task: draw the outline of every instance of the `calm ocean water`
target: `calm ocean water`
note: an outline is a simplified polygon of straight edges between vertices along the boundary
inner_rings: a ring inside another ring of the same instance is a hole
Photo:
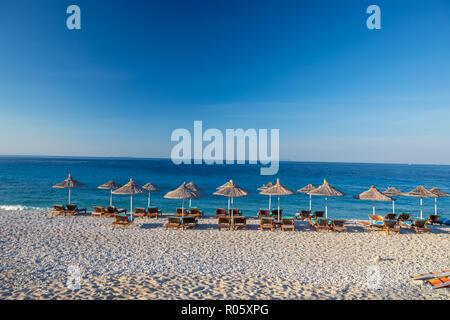
[[[329,163],[281,162],[278,176],[260,176],[258,165],[174,165],[170,160],[160,159],[100,159],[76,158],[0,157],[0,208],[5,209],[27,208],[50,208],[53,204],[67,204],[67,189],[55,189],[51,186],[64,180],[69,172],[78,180],[86,184],[87,187],[72,189],[72,202],[90,210],[96,205],[105,206],[109,204],[109,191],[97,189],[98,185],[112,179],[122,184],[128,182],[130,177],[140,185],[150,182],[161,187],[163,191],[152,193],[152,205],[160,207],[164,212],[174,212],[175,208],[181,206],[181,200],[172,200],[163,198],[164,193],[174,189],[184,182],[194,181],[203,191],[203,198],[194,200],[192,205],[203,209],[208,214],[213,214],[216,207],[227,207],[227,199],[220,196],[212,195],[216,188],[231,179],[237,184],[251,193],[249,196],[235,199],[235,207],[241,208],[246,216],[256,215],[258,209],[266,209],[268,205],[268,196],[260,195],[256,189],[269,181],[275,182],[278,177],[286,187],[296,190],[310,183],[319,186],[325,177],[331,185],[344,192],[347,196],[340,198],[330,198],[328,202],[329,216],[335,218],[366,218],[371,212],[371,202],[353,199],[352,196],[367,190],[372,184],[384,191],[387,187],[394,186],[405,192],[413,189],[418,185],[423,185],[427,188],[438,187],[446,192],[450,192],[450,166],[428,165]],[[281,197],[281,207],[288,215],[309,207],[309,197],[303,194]],[[399,197],[396,202],[396,211],[411,212],[415,216],[419,215],[419,198]],[[450,198],[439,198],[438,203],[438,213],[450,219]],[[115,195],[113,201],[117,207],[129,208],[129,196]],[[391,202],[376,202],[378,213],[383,214],[393,211]],[[135,195],[133,204],[138,207],[147,207],[147,195]],[[424,199],[424,215],[434,213],[434,199]],[[314,210],[324,210],[324,197],[313,197],[312,205]],[[272,199],[272,205],[276,207],[276,199]]]

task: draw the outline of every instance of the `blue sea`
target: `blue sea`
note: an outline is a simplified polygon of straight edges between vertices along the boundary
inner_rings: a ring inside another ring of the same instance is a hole
[[[319,186],[325,177],[331,185],[345,193],[346,197],[328,198],[328,217],[351,219],[367,219],[367,215],[372,213],[372,201],[354,200],[353,196],[365,191],[373,184],[383,192],[386,188],[393,186],[404,192],[410,191],[418,185],[423,185],[427,188],[438,187],[446,192],[450,192],[450,166],[440,165],[363,164],[355,163],[280,162],[279,174],[275,176],[260,176],[260,165],[175,165],[168,159],[67,158],[53,157],[5,157],[0,157],[0,209],[23,209],[50,208],[53,204],[67,204],[67,189],[54,189],[53,185],[67,178],[68,173],[87,186],[72,190],[72,203],[92,210],[92,206],[108,206],[110,192],[96,187],[112,179],[124,185],[131,178],[140,185],[150,182],[160,187],[162,191],[152,193],[152,206],[157,206],[165,212],[174,212],[176,208],[181,206],[181,201],[162,198],[165,193],[176,188],[184,182],[192,181],[203,189],[203,197],[192,201],[192,206],[201,208],[208,214],[213,215],[216,207],[227,207],[227,198],[215,195],[216,188],[231,179],[238,185],[250,192],[249,196],[235,199],[235,207],[241,209],[246,216],[255,216],[259,209],[268,209],[268,196],[259,194],[258,187],[280,178],[282,184],[291,189],[296,190],[310,183]],[[281,206],[285,214],[291,215],[309,207],[309,196],[302,194],[281,197]],[[419,216],[419,199],[410,197],[397,197],[396,210],[400,212],[410,212],[415,216]],[[450,198],[438,198],[438,213],[442,216],[450,218]],[[114,195],[113,201],[115,206],[129,209],[129,195]],[[377,213],[384,214],[392,211],[392,202],[376,202]],[[312,210],[324,210],[324,197],[312,196]],[[133,201],[134,207],[147,207],[147,195],[135,195]],[[434,214],[434,199],[424,199],[424,215]],[[277,199],[272,196],[272,206],[276,207]]]

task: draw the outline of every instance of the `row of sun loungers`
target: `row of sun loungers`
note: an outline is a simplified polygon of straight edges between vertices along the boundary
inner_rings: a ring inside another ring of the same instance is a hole
[[[61,205],[54,205],[53,208],[50,213],[53,215],[76,215],[79,213],[87,213],[87,209],[80,209],[76,206],[78,205],[65,205],[67,206]]]

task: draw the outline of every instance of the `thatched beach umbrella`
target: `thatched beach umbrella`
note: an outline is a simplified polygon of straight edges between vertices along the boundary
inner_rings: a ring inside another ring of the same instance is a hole
[[[396,196],[404,196],[405,194],[401,191],[395,188],[395,187],[391,187],[389,188],[383,192],[383,194],[391,197]],[[395,213],[395,201],[394,197],[392,201],[393,207],[393,213]]]
[[[181,186],[174,190],[169,192],[165,195],[164,194],[164,198],[173,199],[182,199],[182,217],[184,217],[184,199],[196,199],[201,197],[202,195],[198,192],[195,191],[188,187],[187,186],[185,182],[181,185]]]
[[[304,187],[297,190],[298,193],[303,193],[307,194],[311,191],[317,188],[312,184],[309,184]],[[313,195],[309,194],[309,209],[311,212],[312,208],[312,196]]]
[[[280,221],[280,196],[292,195],[296,194],[296,192],[285,187],[286,186],[281,185],[280,180],[278,177],[275,185],[262,191],[261,194],[272,195],[278,196],[278,221]]]
[[[266,184],[257,189],[259,191],[263,191],[275,185],[271,182],[270,182]],[[269,212],[271,209],[271,194],[269,194]]]
[[[99,186],[96,188],[101,189],[110,190],[110,206],[112,206],[112,195],[113,195],[112,191],[121,187],[121,185],[116,182],[112,180],[111,180],[107,182],[106,183]]]
[[[418,186],[418,187],[411,191],[405,194],[406,196],[419,197],[420,199],[420,217],[422,220],[423,216],[423,198],[434,198],[437,196],[436,195],[422,186]]]
[[[216,188],[216,190],[219,190],[225,187],[230,186],[230,181],[233,181],[231,180],[222,185]],[[230,198],[228,198],[228,212],[230,208]]]
[[[325,214],[327,218],[327,198],[330,197],[341,197],[346,195],[342,192],[336,189],[330,185],[329,184],[325,178],[324,181],[323,185],[322,185],[315,189],[309,192],[307,194],[321,196],[325,196]]]
[[[146,194],[147,190],[144,189],[138,185],[130,178],[130,181],[126,184],[118,189],[113,191],[112,193],[115,194],[126,195],[130,195],[130,213],[132,216],[133,210],[133,195],[138,194]]]
[[[189,183],[185,185],[191,189],[196,192],[199,192],[204,191],[192,182],[189,182]],[[193,199],[189,199],[189,208],[191,208],[191,200]]]
[[[435,215],[437,215],[437,198],[440,197],[449,197],[450,195],[444,192],[438,188],[437,187],[433,187],[435,188],[430,189],[430,193],[431,191],[434,195],[435,193]]]
[[[149,182],[143,186],[141,187],[146,190],[147,190],[148,194],[148,204],[147,208],[150,208],[151,198],[151,192],[158,191],[162,190],[158,187],[154,185],[150,182]]]
[[[72,188],[83,187],[86,185],[72,178],[71,174],[69,174],[67,179],[53,186],[53,188],[68,188],[68,204],[72,203],[71,202],[71,190]]]
[[[212,194],[217,195],[219,195],[228,197],[229,201],[231,197],[231,209],[233,209],[233,204],[234,206],[233,199],[236,197],[241,197],[246,196],[250,193],[249,192],[241,188],[234,183],[232,179],[230,181],[215,192]],[[233,222],[233,213],[232,211],[232,224]]]
[[[373,204],[373,215],[375,215],[375,201],[394,201],[394,199],[380,192],[375,186],[371,186],[370,189],[356,196],[354,196],[355,199],[366,200],[371,200]]]

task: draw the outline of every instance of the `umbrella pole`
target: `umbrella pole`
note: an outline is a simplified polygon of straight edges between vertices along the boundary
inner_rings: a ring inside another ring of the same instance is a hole
[[[112,206],[112,198],[113,194],[112,193],[113,189],[110,189],[110,206]]]
[[[395,201],[391,201],[393,202],[393,213],[395,213]]]
[[[278,194],[278,223],[280,220],[280,197]]]
[[[69,188],[68,197],[68,203],[70,206],[71,200],[71,188]]]
[[[437,198],[435,198],[435,215],[437,215]]]
[[[147,208],[151,207],[150,206],[150,191],[148,194],[148,204]]]
[[[423,214],[423,198],[420,198],[420,217],[422,220]]]
[[[269,195],[269,212],[271,209],[271,195]]]
[[[189,199],[189,208],[191,208],[191,199]]]
[[[310,197],[309,202],[309,211],[313,210],[312,209],[312,195],[309,195],[309,199]]]
[[[133,196],[131,193],[130,198],[130,214],[132,218],[133,208]]]
[[[325,212],[326,218],[328,218],[327,213],[327,196],[325,196]]]
[[[184,199],[182,199],[182,218],[184,218]]]
[[[375,201],[373,201],[373,215],[375,215]]]

